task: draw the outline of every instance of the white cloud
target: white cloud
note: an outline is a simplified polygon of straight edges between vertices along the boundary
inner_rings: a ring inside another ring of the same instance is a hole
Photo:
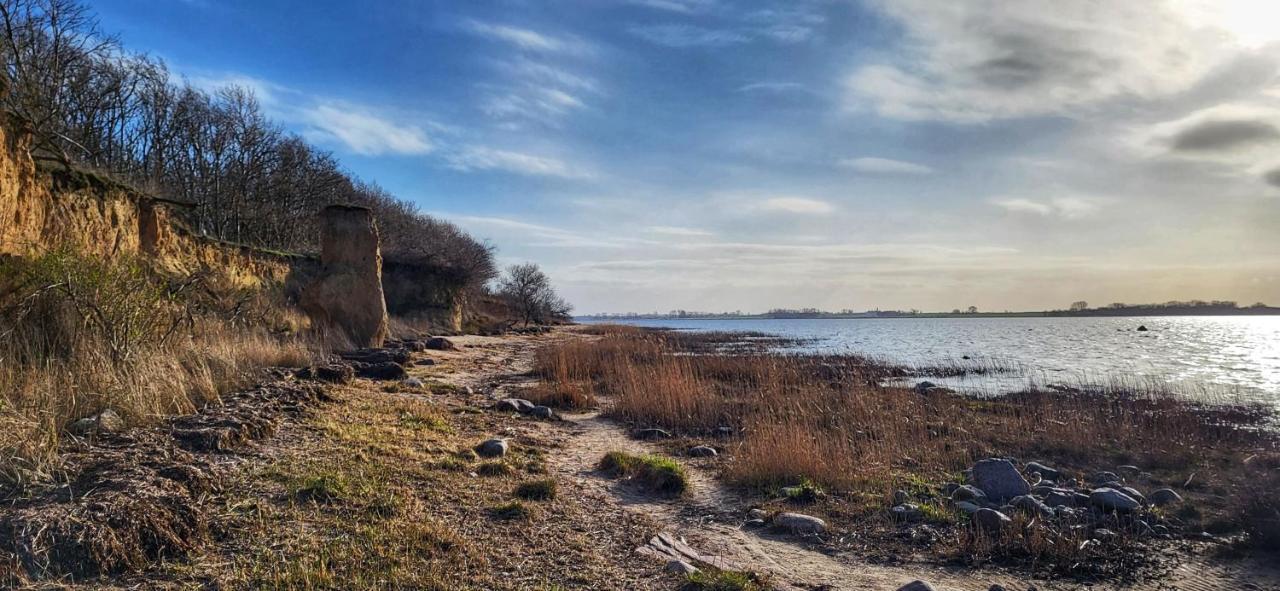
[[[702,12],[708,10],[716,5],[716,0],[627,0],[632,4],[643,6],[655,9],[681,13],[689,13]]]
[[[469,20],[462,23],[465,30],[476,35],[493,40],[508,43],[526,51],[552,53],[580,53],[586,50],[585,46],[580,42],[559,38],[529,29],[475,20]]]
[[[694,228],[674,226],[650,226],[645,229],[651,233],[674,236],[691,237],[709,237],[714,235],[713,233],[705,230]]]
[[[802,197],[774,197],[759,202],[754,206],[757,210],[769,212],[780,212],[802,214],[821,214],[834,212],[835,208],[831,204],[824,201]]]
[[[851,108],[871,108],[882,116],[910,120],[983,121],[997,118],[1081,114],[1109,101],[1166,97],[1190,88],[1225,57],[1221,31],[1205,30],[1174,2],[1077,2],[1054,0],[1031,0],[1015,3],[993,0],[940,3],[927,0],[877,0],[881,12],[903,25],[906,40],[898,59],[859,67],[846,81]]]
[[[804,84],[793,82],[775,82],[765,81],[747,84],[737,88],[738,92],[753,92],[757,91],[776,92],[807,91],[808,89]]]
[[[662,25],[638,25],[628,28],[629,32],[654,44],[677,48],[700,47],[720,47],[750,42],[750,37],[740,31],[729,29],[713,29],[685,24],[664,24]]]
[[[928,175],[936,172],[933,168],[920,164],[898,160],[874,157],[861,157],[840,160],[839,165],[866,174]]]
[[[1045,199],[1009,198],[992,199],[991,204],[1013,213],[1030,214],[1046,217],[1055,217],[1067,219],[1076,219],[1086,217],[1096,212],[1099,207],[1095,200],[1077,197],[1054,197]]]
[[[484,147],[470,147],[447,157],[450,167],[462,171],[501,171],[530,176],[554,177],[568,179],[590,178],[590,173],[576,169],[564,161],[555,158],[512,151],[495,149]]]
[[[371,113],[353,109],[348,105],[337,105],[323,104],[304,110],[302,114],[304,120],[310,127],[308,135],[317,141],[340,142],[355,153],[373,156],[385,154],[424,154],[434,150],[432,145],[421,128],[392,121]]]

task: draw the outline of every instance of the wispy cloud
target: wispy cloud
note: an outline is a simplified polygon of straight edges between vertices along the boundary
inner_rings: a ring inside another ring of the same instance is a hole
[[[475,20],[468,20],[463,22],[463,29],[473,34],[496,41],[507,43],[525,51],[552,53],[580,53],[586,51],[587,47],[579,41],[562,38],[525,28]]]
[[[745,43],[752,39],[746,34],[732,29],[714,29],[685,24],[664,24],[660,25],[638,25],[628,28],[629,32],[654,44],[677,48],[704,47],[721,47]]]
[[[333,105],[325,104],[306,109],[302,115],[309,128],[307,135],[316,141],[328,143],[339,142],[355,153],[372,156],[391,154],[409,155],[416,154],[425,154],[433,150],[433,145],[419,127],[396,122],[371,113],[354,110],[347,105]]]
[[[556,158],[525,153],[484,147],[470,147],[446,157],[450,167],[462,171],[501,171],[530,176],[553,177],[567,179],[585,179],[592,175],[586,171],[577,169],[564,161]]]
[[[784,92],[805,91],[810,90],[804,84],[793,82],[781,82],[765,81],[746,84],[737,89],[738,92],[755,92],[759,91],[780,93]]]
[[[874,157],[847,158],[838,162],[842,166],[866,174],[922,175],[929,175],[935,172],[933,168],[920,164],[898,160]]]
[[[716,0],[627,0],[629,3],[660,10],[682,13],[689,13],[702,12],[711,9],[717,5]]]
[[[815,199],[802,197],[774,197],[759,202],[754,206],[758,210],[768,212],[779,212],[801,214],[823,214],[835,211],[834,206],[827,202]]]
[[[650,226],[645,229],[651,233],[673,236],[688,237],[709,237],[714,235],[711,231],[694,228],[674,226]]]
[[[999,198],[991,200],[991,204],[1013,213],[1030,214],[1046,217],[1056,217],[1068,219],[1075,219],[1090,216],[1098,210],[1098,204],[1093,200],[1077,197],[1056,197],[1045,199],[1009,198]]]

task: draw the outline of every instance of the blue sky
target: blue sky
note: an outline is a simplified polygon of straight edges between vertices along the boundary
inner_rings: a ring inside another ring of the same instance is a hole
[[[1280,7],[1263,0],[1152,0],[1144,2],[873,0],[625,0],[297,2],[222,0],[93,1],[105,29],[119,33],[127,47],[165,58],[176,74],[206,87],[235,83],[252,87],[274,119],[336,154],[349,169],[497,244],[503,262],[541,262],[580,312],[793,307],[946,309],[973,305],[990,310],[1062,307],[1082,298],[1097,304],[1197,298],[1280,301]]]

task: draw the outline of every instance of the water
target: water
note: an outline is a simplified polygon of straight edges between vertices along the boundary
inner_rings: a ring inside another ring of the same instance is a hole
[[[878,319],[618,320],[628,324],[684,330],[755,331],[805,340],[796,349],[806,352],[863,354],[910,366],[927,366],[950,362],[975,366],[994,362],[1016,371],[930,380],[958,389],[992,393],[1011,391],[1033,385],[1083,385],[1121,383],[1165,386],[1189,396],[1211,398],[1232,397],[1280,404],[1280,316],[1187,317],[1049,318],[892,318]],[[1150,330],[1135,331],[1142,324]]]

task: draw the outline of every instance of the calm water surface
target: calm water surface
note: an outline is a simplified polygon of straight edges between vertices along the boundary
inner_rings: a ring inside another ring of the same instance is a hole
[[[865,354],[912,366],[928,366],[950,361],[976,365],[995,363],[1016,369],[1012,372],[933,381],[959,388],[993,393],[1036,385],[1082,385],[1113,383],[1168,385],[1187,395],[1208,397],[1235,396],[1280,404],[1280,316],[1228,317],[1025,318],[915,318],[820,320],[642,320],[617,321],[637,325],[701,331],[713,330],[754,331],[805,339],[799,350],[810,352]],[[1148,332],[1134,330],[1144,324]]]

